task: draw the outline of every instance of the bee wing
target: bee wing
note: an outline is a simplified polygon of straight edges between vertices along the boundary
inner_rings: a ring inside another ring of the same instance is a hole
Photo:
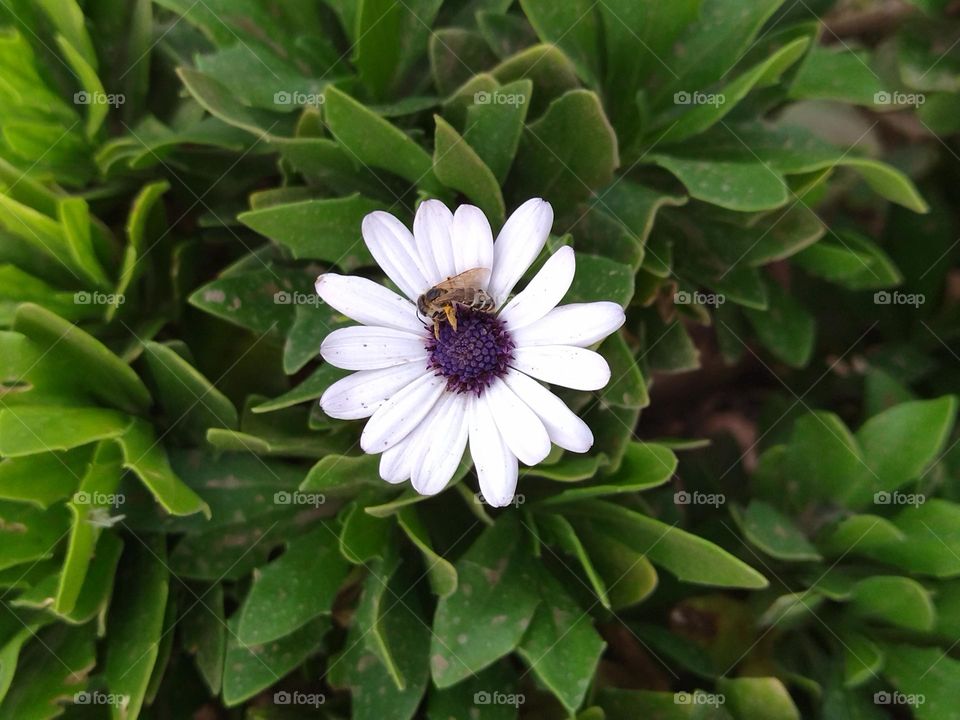
[[[443,290],[458,290],[480,288],[484,288],[488,282],[491,272],[489,268],[478,267],[463,272],[457,275],[448,278],[434,286],[438,289]]]

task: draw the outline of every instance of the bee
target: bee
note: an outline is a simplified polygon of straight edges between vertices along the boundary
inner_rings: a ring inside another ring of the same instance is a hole
[[[453,329],[457,331],[456,307],[459,306],[483,312],[492,312],[495,308],[495,300],[482,288],[489,278],[490,272],[489,268],[474,268],[448,278],[427,290],[418,298],[417,307],[423,317],[432,320],[435,338],[439,339],[440,325],[443,319],[447,320]]]

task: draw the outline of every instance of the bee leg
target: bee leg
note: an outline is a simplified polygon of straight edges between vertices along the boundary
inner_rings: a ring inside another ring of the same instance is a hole
[[[457,331],[457,320],[455,307],[448,305],[443,308],[446,317],[449,323],[455,332]]]
[[[440,332],[440,324],[438,318],[433,318],[433,332],[436,340],[439,341],[440,337],[439,338]]]

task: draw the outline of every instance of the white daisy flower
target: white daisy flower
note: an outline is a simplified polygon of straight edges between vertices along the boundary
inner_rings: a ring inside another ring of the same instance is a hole
[[[359,441],[365,453],[381,453],[380,475],[391,484],[410,480],[417,493],[430,496],[443,490],[456,471],[468,443],[484,499],[498,508],[511,503],[518,480],[518,461],[534,466],[547,456],[553,443],[571,452],[584,453],[594,444],[591,429],[540,381],[579,390],[598,390],[608,383],[611,369],[601,355],[587,348],[617,330],[625,320],[623,309],[613,301],[557,305],[571,285],[575,268],[574,251],[564,246],[552,255],[526,287],[507,302],[515,285],[541,252],[554,220],[550,203],[532,198],[511,214],[494,243],[489,222],[478,208],[464,204],[453,213],[439,200],[427,200],[418,207],[412,234],[397,218],[380,210],[363,218],[362,239],[381,268],[406,298],[366,278],[328,273],[317,278],[316,291],[326,303],[361,325],[334,330],[322,343],[320,354],[331,365],[356,372],[330,386],[320,399],[321,408],[331,417],[342,419],[369,418]],[[441,312],[436,325],[417,311],[422,294],[453,276],[481,267],[480,288],[493,300],[493,311],[455,304],[456,330]]]

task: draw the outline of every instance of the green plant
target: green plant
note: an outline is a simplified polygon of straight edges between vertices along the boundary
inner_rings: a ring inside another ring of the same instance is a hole
[[[956,558],[955,365],[938,340],[957,336],[947,279],[953,258],[948,174],[897,141],[886,160],[877,130],[886,92],[938,91],[919,117],[949,133],[955,96],[953,62],[938,70],[935,89],[916,70],[933,21],[912,16],[899,38],[899,74],[886,72],[886,49],[832,44],[817,16],[830,2],[573,0],[155,1],[3,0],[0,17],[0,718],[187,717],[198,711],[263,720],[304,717],[695,718],[885,717],[870,695],[891,689],[927,697],[916,718],[955,718]],[[531,196],[551,201],[558,217],[545,251],[525,279],[562,245],[577,248],[577,271],[565,302],[615,301],[626,309],[626,325],[599,347],[614,375],[603,391],[562,393],[592,429],[597,443],[585,456],[558,451],[521,473],[516,506],[494,511],[479,502],[469,461],[443,494],[429,499],[379,480],[378,458],[359,452],[359,424],[326,417],[315,400],[344,372],[319,361],[320,341],[349,321],[314,295],[314,279],[327,269],[382,278],[359,234],[364,216],[385,209],[408,225],[421,199],[474,203],[496,227]],[[759,367],[765,413],[753,445],[703,447],[714,430],[687,412],[716,410],[689,393],[669,407],[680,373],[701,369],[702,391],[751,395]],[[866,384],[822,383],[823,357],[844,356],[871,331]],[[874,291],[910,295],[870,325],[836,307],[878,312]],[[915,508],[869,507],[875,491],[925,497]],[[894,243],[928,211],[914,253]],[[757,470],[739,462],[760,444]],[[722,360],[744,374],[723,377]]]

